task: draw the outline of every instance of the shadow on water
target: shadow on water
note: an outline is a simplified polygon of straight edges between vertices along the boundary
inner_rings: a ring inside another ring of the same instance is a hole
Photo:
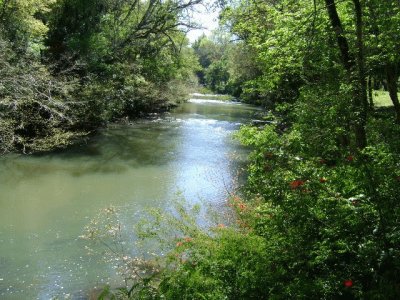
[[[173,151],[175,146],[174,142],[179,135],[178,126],[165,126],[165,122],[161,121],[157,122],[148,121],[129,125],[112,125],[108,128],[101,131],[95,136],[91,138],[84,144],[77,145],[61,153],[54,154],[49,156],[55,156],[59,159],[64,159],[68,160],[75,159],[93,160],[100,163],[106,163],[113,160],[117,161],[119,160],[135,167],[137,164],[146,165],[150,164],[155,165],[164,163],[168,161],[168,151]]]
[[[179,133],[179,126],[165,126],[165,121],[155,122],[148,121],[139,124],[127,125],[113,125],[108,128],[89,138],[83,143],[71,147],[66,150],[26,157],[18,156],[10,156],[0,161],[0,165],[14,174],[14,180],[19,177],[21,181],[25,177],[29,178],[55,172],[64,172],[77,177],[95,173],[109,174],[114,173],[119,174],[127,171],[128,169],[152,165],[157,166],[165,164],[173,160],[176,150]]]

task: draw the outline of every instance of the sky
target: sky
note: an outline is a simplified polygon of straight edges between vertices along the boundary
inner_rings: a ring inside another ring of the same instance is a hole
[[[193,21],[197,22],[197,23],[201,24],[204,29],[196,30],[192,30],[188,33],[187,34],[188,39],[189,37],[189,42],[192,43],[199,37],[204,33],[208,36],[210,35],[212,30],[217,28],[218,26],[218,16],[219,12],[217,11],[208,10],[205,6],[201,5],[197,6],[195,13],[194,11],[193,14]]]

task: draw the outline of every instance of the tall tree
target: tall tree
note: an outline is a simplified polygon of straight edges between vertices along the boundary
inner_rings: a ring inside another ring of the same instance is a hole
[[[336,36],[338,48],[339,48],[343,65],[347,73],[348,78],[351,84],[354,84],[354,98],[353,96],[354,121],[356,141],[358,148],[363,149],[367,144],[366,130],[365,130],[367,114],[367,97],[365,71],[364,58],[362,7],[359,0],[353,0],[356,25],[356,34],[357,60],[355,59],[350,51],[348,40],[345,34],[336,6],[335,0],[325,0],[327,10],[332,27]]]

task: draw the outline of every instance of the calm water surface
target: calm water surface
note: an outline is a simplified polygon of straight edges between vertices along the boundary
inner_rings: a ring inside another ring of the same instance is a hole
[[[216,206],[223,205],[236,173],[236,165],[244,160],[245,150],[230,138],[232,134],[241,124],[246,123],[258,112],[255,108],[237,103],[223,103],[215,101],[191,100],[163,118],[158,120],[140,122],[128,125],[113,125],[83,145],[77,146],[64,152],[38,156],[21,156],[13,155],[0,158],[0,299],[86,299],[88,291],[96,286],[100,287],[115,280],[115,272],[111,266],[101,261],[99,257],[87,255],[85,248],[86,242],[78,238],[82,234],[84,226],[102,209],[111,205],[122,209],[127,224],[134,224],[140,211],[149,206],[168,207],[180,191],[190,203],[203,200]]]

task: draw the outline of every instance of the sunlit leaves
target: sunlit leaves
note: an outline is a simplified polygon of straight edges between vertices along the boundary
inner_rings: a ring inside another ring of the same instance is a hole
[[[24,52],[30,50],[37,54],[42,46],[44,37],[48,30],[45,19],[45,14],[49,12],[53,3],[55,3],[55,0],[10,0],[8,1],[0,1],[0,28],[9,40],[13,42],[13,47],[20,52]]]

